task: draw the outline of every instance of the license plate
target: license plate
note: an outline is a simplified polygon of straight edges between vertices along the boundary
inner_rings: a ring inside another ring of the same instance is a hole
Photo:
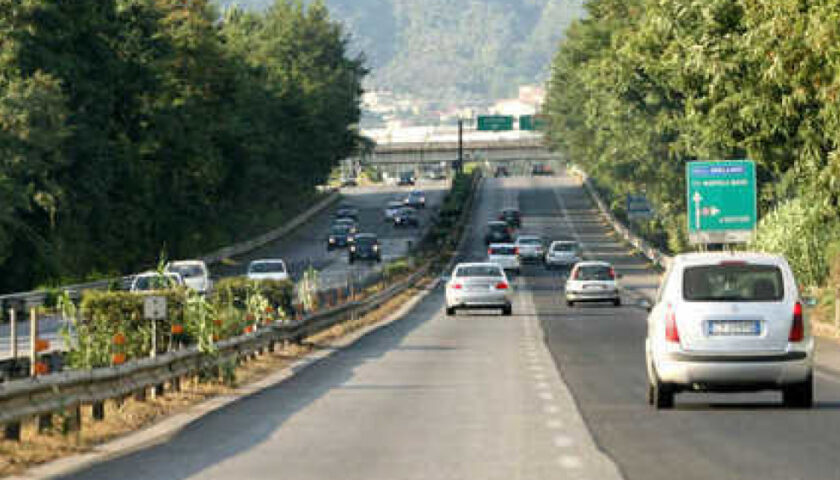
[[[584,285],[584,289],[602,289],[605,287],[602,285],[597,284],[593,285]]]
[[[761,323],[757,320],[712,320],[707,323],[707,332],[709,336],[755,336],[760,334],[761,330]]]

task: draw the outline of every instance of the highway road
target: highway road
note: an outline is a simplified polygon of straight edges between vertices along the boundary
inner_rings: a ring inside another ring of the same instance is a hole
[[[481,224],[503,206],[519,206],[524,216],[523,232],[580,239],[587,257],[613,261],[623,278],[625,306],[593,305],[567,308],[562,296],[563,273],[529,265],[515,281],[514,316],[505,318],[490,312],[459,313],[455,318],[443,315],[442,290],[432,291],[401,320],[384,327],[299,372],[290,380],[205,417],[157,445],[67,477],[82,479],[218,479],[237,478],[260,479],[614,479],[840,479],[840,466],[833,456],[840,446],[840,374],[840,348],[834,343],[819,342],[815,409],[783,410],[778,393],[740,394],[680,394],[674,411],[653,411],[645,402],[645,374],[643,358],[644,311],[632,305],[634,297],[656,288],[657,276],[613,238],[581,188],[569,177],[487,179],[481,192],[465,258],[476,261],[485,258]]]
[[[376,233],[382,242],[383,262],[407,255],[409,242],[417,242],[441,203],[448,187],[448,181],[421,180],[415,187],[401,187],[393,185],[380,185],[342,188],[342,200],[334,205],[346,203],[356,206],[359,210],[359,225],[362,232]],[[290,267],[297,267],[292,278],[298,278],[304,265],[312,265],[319,271],[320,285],[324,289],[346,284],[349,277],[360,283],[364,278],[377,270],[381,270],[381,265],[368,262],[358,262],[351,266],[348,262],[346,249],[338,249],[328,252],[326,248],[326,240],[335,206],[323,211],[291,234],[245,255],[233,258],[229,263],[210,266],[211,274],[216,279],[229,276],[244,275],[249,261],[259,258],[283,258]],[[391,222],[383,222],[383,209],[388,201],[402,198],[414,188],[426,191],[428,207],[420,210],[420,228],[394,228]],[[60,348],[64,341],[58,331],[65,325],[60,318],[41,318],[39,326],[41,337],[50,341],[53,348]],[[18,319],[18,355],[27,355],[29,346],[29,317]],[[4,323],[0,328],[0,359],[9,358],[11,349],[9,325]]]

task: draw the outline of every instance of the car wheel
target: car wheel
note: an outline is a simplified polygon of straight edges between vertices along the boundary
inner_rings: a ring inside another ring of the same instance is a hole
[[[381,263],[382,259],[381,256],[378,256],[376,259],[377,263]]]
[[[657,379],[654,379],[651,387],[652,405],[657,409],[669,409],[673,408],[675,394],[672,387],[661,382]]]
[[[574,306],[574,302],[569,300],[567,300],[566,303],[567,307],[572,307]]]
[[[348,259],[350,264],[353,264],[354,262],[354,257],[350,256],[352,257],[348,257],[350,258]]]
[[[511,316],[512,314],[512,305],[508,305],[502,308],[502,315],[505,316]]]
[[[804,382],[791,385],[783,388],[782,392],[784,405],[789,408],[811,408],[813,405],[813,379],[810,375]]]
[[[456,311],[455,307],[446,307],[446,314],[447,316],[451,316],[455,315]]]
[[[652,406],[654,405],[655,393],[655,388],[653,384],[648,381],[647,396],[647,403]]]
[[[616,306],[616,307],[621,305],[621,299],[619,298],[617,298],[613,300],[613,305]]]

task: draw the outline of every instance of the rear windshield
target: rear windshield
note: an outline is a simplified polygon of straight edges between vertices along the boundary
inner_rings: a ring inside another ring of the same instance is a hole
[[[285,272],[285,265],[281,262],[262,262],[251,264],[250,268],[250,272],[255,273],[265,273],[278,272],[282,273]]]
[[[498,247],[490,247],[490,255],[516,255],[516,248],[512,246],[500,246]]]
[[[491,231],[506,231],[507,229],[507,225],[505,224],[489,224],[487,228]]]
[[[204,275],[204,270],[200,266],[196,265],[171,265],[168,270],[175,273],[179,273],[183,278],[190,278],[199,277]]]
[[[568,243],[566,244],[555,244],[553,245],[551,250],[554,252],[570,252],[575,250],[576,246],[575,244]]]
[[[477,266],[463,266],[458,268],[456,272],[456,277],[503,277],[500,267],[491,265],[479,265]]]
[[[377,240],[375,238],[367,237],[358,237],[354,240],[357,245],[366,247],[369,246],[376,244]]]
[[[611,268],[607,266],[599,265],[590,265],[586,266],[579,266],[574,277],[575,280],[584,281],[606,281],[614,279]]]
[[[542,243],[540,239],[528,238],[523,238],[525,239],[520,239],[518,243],[520,244],[527,245],[539,245]]]
[[[331,232],[331,233],[339,235],[345,234],[349,232],[350,228],[350,226],[346,224],[337,224],[332,227]]]
[[[770,265],[759,265],[738,264],[734,265],[708,265],[685,268],[683,279],[683,296],[686,301],[778,301],[782,299],[784,294],[784,286],[782,274],[778,267]]]
[[[519,212],[517,211],[506,211],[502,212],[502,214],[507,217],[514,217],[519,216]]]

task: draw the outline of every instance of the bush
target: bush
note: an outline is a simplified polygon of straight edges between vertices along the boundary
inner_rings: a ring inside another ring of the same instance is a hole
[[[121,323],[131,326],[135,326],[139,323],[146,323],[143,319],[144,298],[148,296],[164,296],[167,300],[167,311],[166,330],[171,324],[182,322],[183,310],[187,295],[187,289],[175,289],[148,293],[136,293],[121,291],[95,291],[91,290],[83,292],[80,307],[83,321],[89,321],[98,317],[105,317],[116,323]]]
[[[291,313],[294,295],[294,283],[290,281],[264,280],[256,281],[250,280],[245,277],[233,277],[220,280],[214,285],[213,302],[218,305],[226,305],[231,304],[240,309],[244,309],[249,292],[257,292],[261,295],[276,309],[281,309],[287,313]]]
[[[397,276],[405,274],[411,271],[411,268],[408,262],[408,260],[403,258],[387,263],[383,268],[383,275],[387,278],[393,278]]]

